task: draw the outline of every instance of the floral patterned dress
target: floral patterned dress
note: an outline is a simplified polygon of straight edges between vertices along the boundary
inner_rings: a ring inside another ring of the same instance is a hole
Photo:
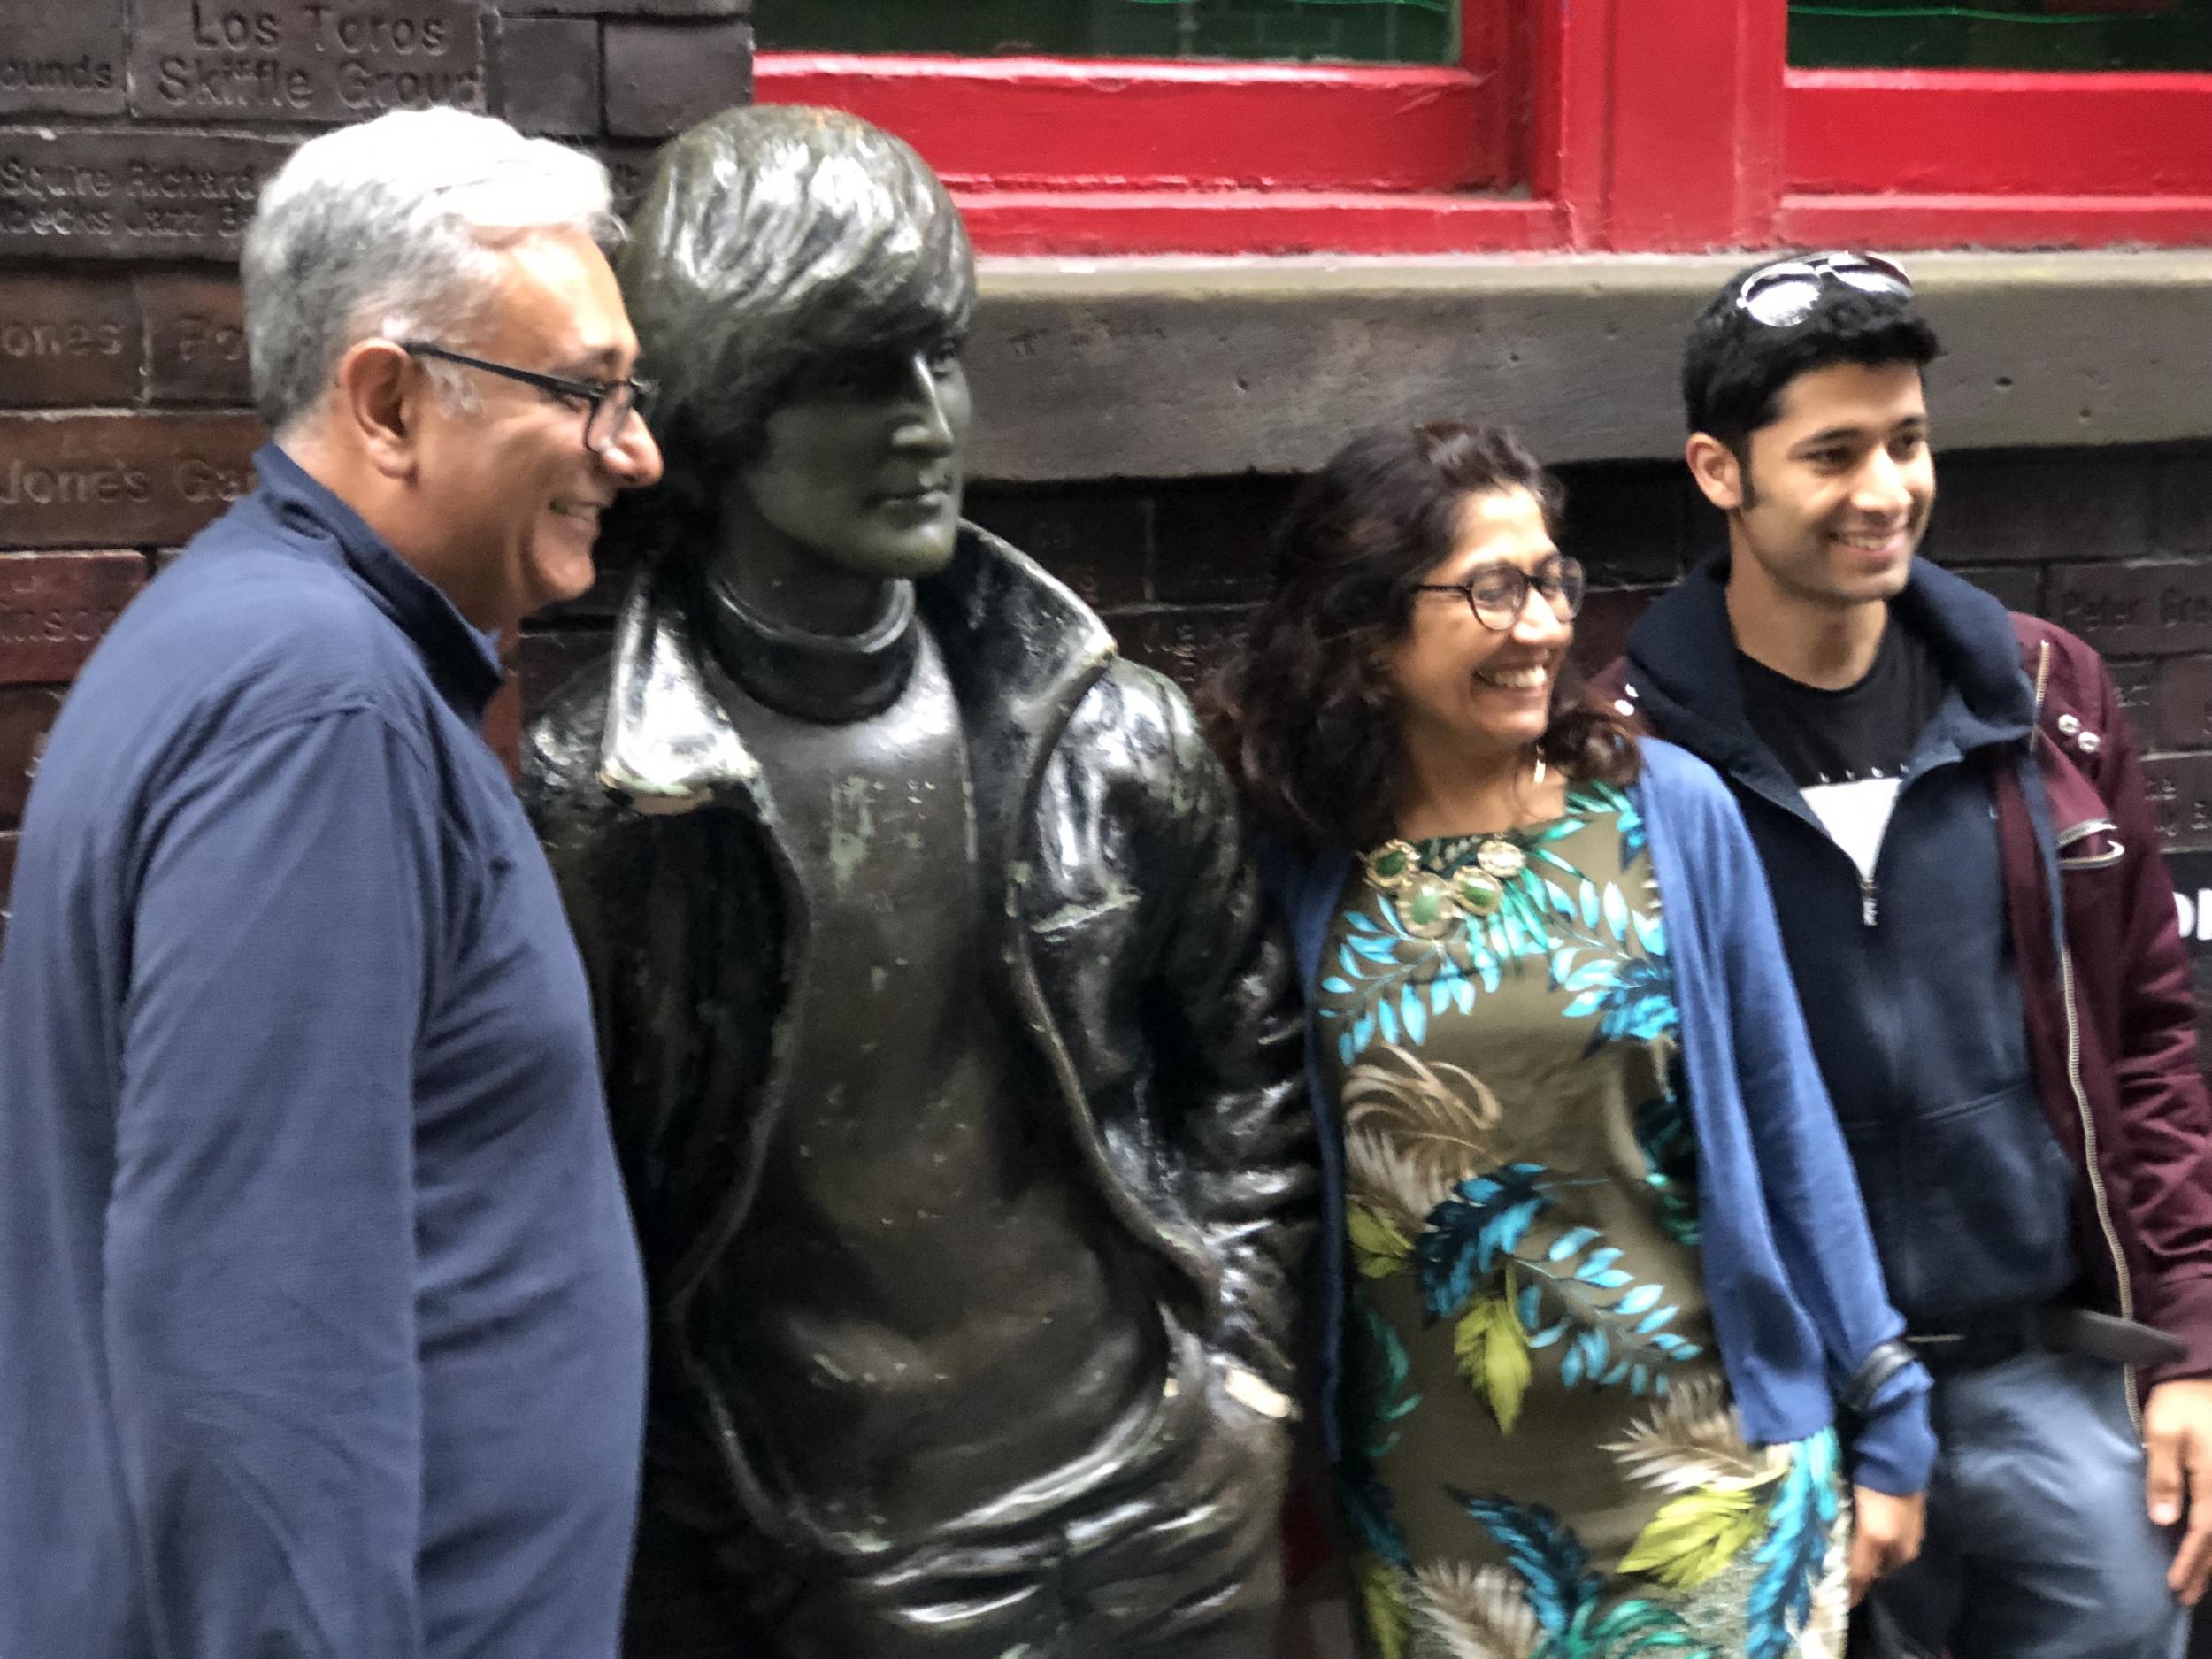
[[[1420,903],[1355,864],[1325,956],[1317,1019],[1323,1071],[1344,1129],[1351,1257],[1340,1492],[1356,1546],[1364,1650],[1374,1659],[1832,1658],[1842,1651],[1847,1518],[1832,1433],[1784,1446],[1746,1445],[1719,1365],[1701,1285],[1694,1141],[1680,1081],[1676,1010],[1659,898],[1634,802],[1607,785],[1575,784],[1562,818],[1513,833],[1499,905],[1488,914],[1437,898],[1483,850],[1475,838],[1417,843],[1421,866],[1443,876]]]

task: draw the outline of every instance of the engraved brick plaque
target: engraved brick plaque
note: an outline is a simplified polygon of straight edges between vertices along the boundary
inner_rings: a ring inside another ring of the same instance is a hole
[[[444,104],[480,111],[485,107],[483,10],[472,0],[138,0],[129,60],[130,110],[140,118],[197,121],[355,121],[396,109]]]
[[[293,148],[289,139],[142,131],[7,128],[0,128],[0,259],[122,258],[134,260],[234,257],[259,188]]]
[[[2160,818],[2162,846],[2168,851],[2212,849],[2212,755],[2149,756],[2144,760],[2147,790]]]
[[[261,424],[250,415],[213,412],[188,414],[0,416],[0,545],[43,549],[183,541],[253,487],[250,457],[263,438]]]
[[[2161,665],[2156,661],[2108,661],[2124,710],[2141,741],[2151,747],[2162,747],[2151,734],[2155,677]]]
[[[145,562],[134,552],[93,551],[61,553],[0,553],[0,684],[59,682],[73,677],[105,630],[145,580]]]
[[[2212,660],[2202,657],[2180,657],[2160,664],[2155,680],[2148,742],[2156,749],[2175,750],[2212,748]]]
[[[127,280],[119,278],[79,277],[55,280],[0,276],[0,405],[33,406],[130,403],[137,398],[143,353],[137,303]]]
[[[249,403],[251,396],[240,288],[234,280],[168,275],[141,278],[137,280],[147,338],[148,394],[156,403]]]
[[[2051,567],[2047,581],[2044,615],[2078,634],[2105,655],[2171,655],[2212,649],[2212,566],[2183,563],[2133,565],[2071,565]]]
[[[124,0],[0,0],[0,114],[38,113],[88,116],[120,114],[125,105]]]
[[[50,687],[0,687],[0,829],[12,829],[19,824],[37,758],[61,702],[62,691]]]
[[[1105,619],[1123,653],[1132,660],[1171,676],[1188,694],[1194,695],[1208,668],[1218,658],[1222,641],[1242,626],[1244,612],[1233,608],[1188,608],[1110,612]]]

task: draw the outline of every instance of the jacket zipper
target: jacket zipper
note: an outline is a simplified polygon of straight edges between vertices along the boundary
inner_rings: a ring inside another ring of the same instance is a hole
[[[2120,1317],[2134,1318],[2134,1301],[2128,1267],[2112,1219],[2108,1198],[2101,1173],[2096,1131],[2079,1073],[2079,1036],[2070,950],[2062,947],[2060,957],[2061,981],[2066,1018],[2068,1079],[2072,1090],[2082,1129],[2085,1164],[2098,1221],[2115,1270]],[[2131,1420],[2139,1440],[2144,1427],[2137,1395],[2136,1369],[2125,1367],[2125,1394]]]
[[[1878,913],[1877,886],[1871,874],[1861,874],[1861,884],[1863,922],[1866,927],[1872,928],[1877,925]]]
[[[2100,1228],[2114,1266],[2120,1317],[2133,1319],[2134,1300],[2128,1266],[2112,1218],[2109,1201],[2101,1175],[2096,1131],[2079,1071],[2079,1030],[2070,949],[2062,943],[2059,960],[2061,982],[2066,1021],[2067,1074],[2081,1126],[2086,1171]],[[2047,682],[2051,649],[2048,640],[2040,643],[2034,689],[2034,718],[2039,729]],[[2126,1367],[2124,1393],[2131,1421],[2139,1440],[2143,1431],[2135,1367]]]

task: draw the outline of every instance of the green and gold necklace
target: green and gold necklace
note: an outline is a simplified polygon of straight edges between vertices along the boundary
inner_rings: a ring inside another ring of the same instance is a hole
[[[1415,938],[1440,937],[1463,918],[1486,918],[1498,911],[1504,902],[1506,885],[1526,869],[1527,853],[1509,831],[1441,840],[1447,850],[1432,863],[1412,841],[1396,836],[1361,856],[1370,885],[1386,894],[1402,927]],[[1540,787],[1547,769],[1540,757],[1536,762],[1533,782]]]

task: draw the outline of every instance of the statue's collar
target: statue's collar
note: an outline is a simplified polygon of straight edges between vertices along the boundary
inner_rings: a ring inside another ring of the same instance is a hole
[[[764,614],[710,576],[705,580],[697,620],[719,664],[748,695],[773,710],[803,719],[833,725],[865,719],[890,707],[905,687],[915,663],[919,638],[912,583],[902,580],[887,584],[885,609],[873,623],[856,635],[820,635]]]
[[[1099,619],[1069,590],[1023,554],[974,526],[963,524],[953,560],[944,572],[915,584],[916,607],[942,651],[969,729],[972,753],[1010,753],[1055,738],[1062,720],[1113,652],[1112,640]],[[759,788],[761,766],[728,718],[713,689],[713,673],[686,601],[689,585],[657,561],[648,563],[632,586],[618,619],[600,767],[600,780],[645,812],[680,813],[697,808],[730,786]]]

